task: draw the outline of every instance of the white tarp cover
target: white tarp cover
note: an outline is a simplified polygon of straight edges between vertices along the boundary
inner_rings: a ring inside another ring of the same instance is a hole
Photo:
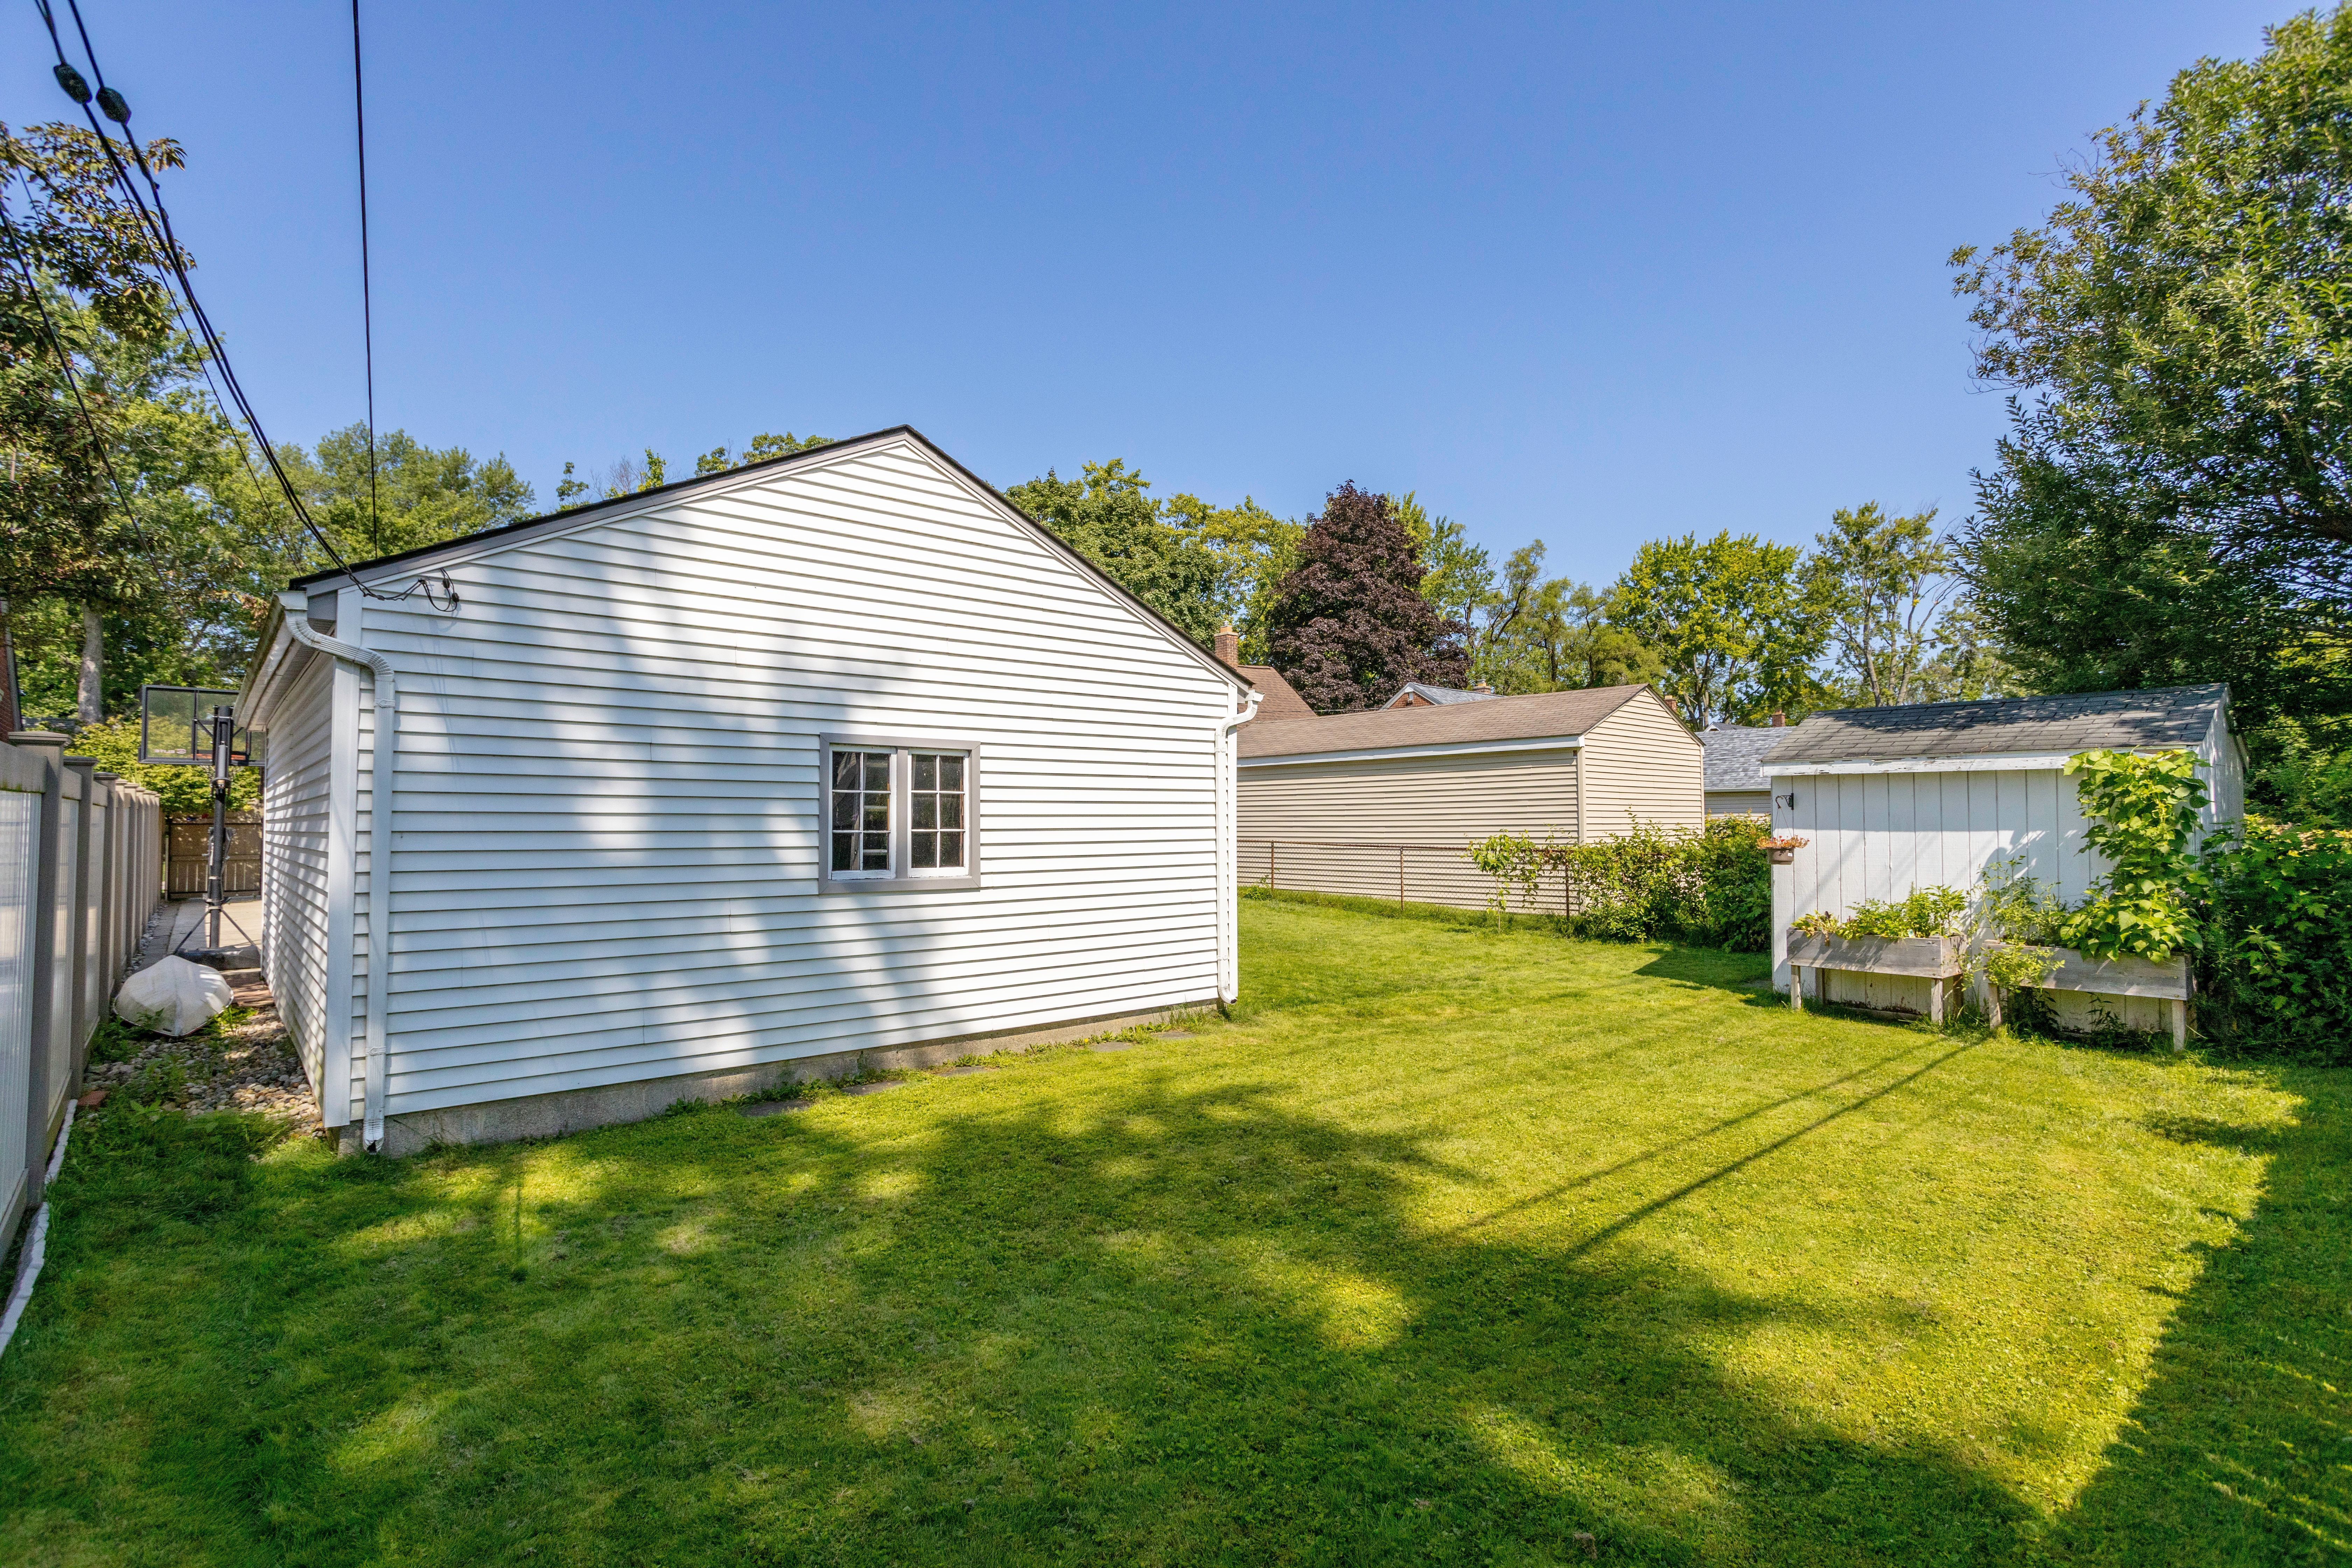
[[[132,1027],[179,1037],[191,1033],[231,1005],[232,989],[221,973],[171,955],[127,978],[112,1004],[115,1016]]]

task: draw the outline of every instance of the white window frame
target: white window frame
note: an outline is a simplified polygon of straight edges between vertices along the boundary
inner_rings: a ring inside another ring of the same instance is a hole
[[[973,889],[981,887],[979,803],[982,750],[977,742],[954,738],[860,734],[852,732],[822,734],[818,750],[818,892],[835,895],[898,891]],[[843,752],[889,752],[890,847],[888,870],[842,872],[832,870],[832,807],[835,754]],[[964,758],[964,865],[951,869],[914,869],[910,864],[912,753],[958,754]]]

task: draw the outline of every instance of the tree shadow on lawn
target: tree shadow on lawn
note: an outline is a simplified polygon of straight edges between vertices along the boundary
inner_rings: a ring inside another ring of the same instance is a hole
[[[2200,1116],[2175,1116],[2150,1121],[2162,1135],[2268,1157],[2263,1199],[2233,1244],[2206,1251],[2199,1280],[2174,1315],[2126,1427],[2105,1453],[2105,1467],[2059,1521],[2047,1543],[2053,1560],[2074,1563],[2220,1564],[2352,1561],[2352,1072],[2278,1071],[2277,1083],[2304,1100],[2294,1122],[2283,1129],[2247,1129]]]
[[[1759,1005],[1786,1004],[1786,999],[1770,990],[1772,963],[1769,954],[1735,952],[1723,950],[1675,945],[1663,950],[1633,973],[1647,978],[1664,980],[1692,987],[1732,992]]]
[[[885,1137],[845,1106],[754,1122],[710,1110],[541,1145],[383,1163],[269,1162],[210,1194],[201,1225],[159,1220],[104,1238],[125,1261],[152,1268],[181,1340],[138,1402],[152,1433],[122,1483],[171,1531],[174,1557],[216,1561],[1068,1562],[1659,1562],[1970,1563],[2037,1555],[2033,1513],[1965,1456],[1840,1434],[1724,1372],[1724,1339],[1780,1327],[1885,1332],[1696,1270],[1624,1233],[1539,1246],[1477,1227],[1440,1234],[1414,1218],[1418,1185],[1451,1177],[1422,1138],[1338,1129],[1245,1088],[1175,1094],[1148,1070],[1048,1106],[971,1107]],[[2173,1473],[2178,1449],[2228,1438],[2251,1415],[2168,1352],[2141,1418],[2162,1440],[2124,1445],[2045,1548],[2059,1560],[2199,1561],[2174,1520],[2219,1531],[2210,1480]],[[2206,1359],[2266,1358],[2230,1373],[2252,1394],[2289,1383],[2288,1363],[2342,1386],[2342,1314],[2290,1357],[2244,1323],[2254,1281],[2217,1264],[2220,1297],[2181,1318]],[[113,1372],[82,1364],[72,1319],[110,1259],[88,1237],[65,1249],[70,1279],[0,1392],[20,1415],[48,1383],[82,1398]],[[2343,1269],[2340,1096],[2291,1142],[2308,1170],[2302,1226],[2259,1231],[2245,1247]],[[98,1543],[107,1496],[19,1451],[0,1461],[0,1479]],[[2274,1422],[2218,1451],[2275,1478]],[[100,1136],[97,1165],[132,1180],[140,1152]],[[2296,1420],[2318,1423],[2326,1401],[2305,1388]]]

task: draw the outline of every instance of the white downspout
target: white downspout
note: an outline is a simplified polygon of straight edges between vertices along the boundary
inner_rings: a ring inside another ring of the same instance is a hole
[[[1237,729],[1255,718],[1264,696],[1254,689],[1247,692],[1244,710],[1222,721],[1218,730],[1216,795],[1218,930],[1218,986],[1221,1005],[1230,1006],[1239,996],[1238,952],[1237,773]]]
[[[366,992],[363,1142],[369,1152],[378,1152],[383,1142],[387,1079],[386,1039],[390,959],[393,783],[397,753],[398,704],[395,677],[387,658],[379,652],[319,633],[308,622],[307,595],[289,591],[280,595],[287,629],[302,644],[346,662],[366,667],[373,674],[374,701],[372,752],[370,858],[371,868],[368,900],[368,984]]]

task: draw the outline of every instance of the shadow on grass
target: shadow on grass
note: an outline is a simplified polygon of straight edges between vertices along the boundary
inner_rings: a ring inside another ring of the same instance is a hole
[[[702,1111],[530,1149],[455,1152],[399,1163],[253,1158],[231,1127],[193,1141],[100,1118],[65,1208],[59,1281],[0,1378],[0,1489],[96,1546],[143,1512],[156,1521],[143,1553],[214,1561],[1078,1562],[1578,1562],[1659,1563],[2273,1562],[2326,1558],[2341,1538],[2347,1340],[2344,1091],[2332,1082],[2277,1154],[2271,1196],[2242,1245],[2215,1254],[2169,1336],[2133,1435],[2045,1541],[2031,1510],[1960,1455],[1832,1432],[1726,1374],[1716,1358],[1727,1334],[1821,1325],[1816,1308],[1727,1283],[1640,1246],[1636,1226],[1726,1173],[1685,1184],[1559,1246],[1517,1243],[1484,1226],[1435,1235],[1412,1219],[1417,1185],[1448,1172],[1419,1138],[1343,1130],[1243,1087],[1176,1094],[1148,1069],[1050,1104],[971,1105],[888,1140],[819,1114],[760,1121]],[[126,1376],[142,1379],[110,1489],[48,1461],[26,1416]],[[163,1312],[150,1365],[89,1366],[91,1331],[137,1311]],[[1825,1110],[1777,1149],[1940,1066],[1942,1055],[1862,1097],[1822,1083]],[[2226,1140],[2235,1129],[2182,1121],[2176,1135]]]
[[[1752,1001],[1779,1002],[1785,1007],[1789,1000],[1772,990],[1772,958],[1769,952],[1729,952],[1718,947],[1668,947],[1633,973],[1652,980],[1670,980],[1680,985],[1697,985],[1711,991],[1728,991]]]
[[[2165,1136],[2269,1156],[2263,1200],[2233,1245],[2207,1250],[2199,1279],[2172,1320],[2128,1425],[2105,1456],[2106,1467],[2062,1518],[2047,1543],[2056,1561],[2145,1564],[2342,1563],[2352,1559],[2352,1074],[2313,1070],[2277,1075],[2305,1103],[2289,1128],[2250,1130],[2200,1117],[2168,1117],[2156,1129]]]

